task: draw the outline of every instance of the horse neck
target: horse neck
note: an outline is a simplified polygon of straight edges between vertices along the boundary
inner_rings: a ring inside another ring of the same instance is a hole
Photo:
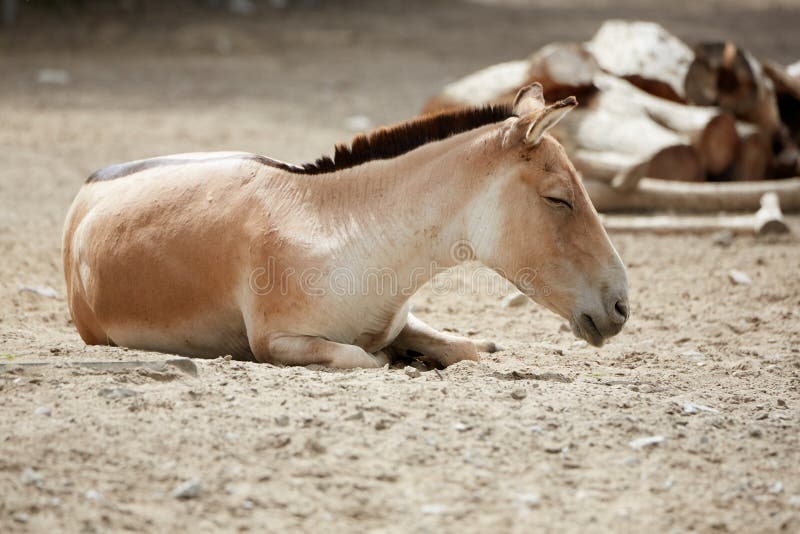
[[[500,144],[498,125],[489,125],[423,146],[406,154],[387,160],[377,160],[328,175],[300,177],[313,180],[313,205],[320,217],[320,226],[337,229],[341,244],[340,253],[349,265],[392,269],[402,279],[414,271],[414,291],[439,270],[448,268],[467,259],[467,248],[455,249],[469,240],[475,211],[481,207],[480,197],[489,191]]]

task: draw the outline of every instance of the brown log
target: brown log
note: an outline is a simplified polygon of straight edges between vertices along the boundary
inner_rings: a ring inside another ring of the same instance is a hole
[[[655,97],[622,80],[606,75],[599,75],[594,81],[600,91],[594,105],[606,109],[616,109],[626,113],[645,114],[659,124],[671,130],[685,135],[683,144],[691,143],[697,148],[697,154],[706,170],[712,174],[719,174],[729,167],[733,161],[736,153],[738,142],[737,126],[733,118],[714,107],[687,106]],[[693,173],[685,174],[690,182],[695,180]],[[688,151],[684,150],[675,155],[686,155]],[[668,173],[664,178],[673,179],[673,175]]]
[[[732,116],[725,113],[714,117],[710,120],[699,134],[695,142],[699,152],[704,159],[704,165],[708,172],[714,175],[719,175],[726,171],[734,161],[739,147],[739,135],[736,128],[736,123]]]
[[[756,181],[766,179],[772,156],[771,144],[764,134],[757,132],[745,136],[740,141],[737,154],[729,178],[734,181]]]
[[[694,48],[694,58],[686,74],[684,85],[685,95],[689,103],[704,106],[717,106],[733,114],[738,118],[758,124],[767,135],[773,135],[779,129],[780,121],[774,87],[770,79],[765,76],[761,64],[748,52],[729,42],[703,43]]]
[[[602,69],[614,75],[625,79],[644,90],[663,98],[678,101],[684,101],[684,78],[695,55],[689,47],[658,24],[647,22],[616,20],[611,20],[604,23],[595,35],[587,44],[587,48],[594,56]]]
[[[598,211],[608,212],[655,210],[671,210],[683,212],[753,211],[760,208],[760,199],[765,193],[776,192],[784,211],[800,211],[800,177],[786,179],[755,182],[692,183],[676,182],[646,178],[642,179],[636,189],[629,193],[622,193],[612,188],[610,184],[597,180],[583,180],[588,192]]]

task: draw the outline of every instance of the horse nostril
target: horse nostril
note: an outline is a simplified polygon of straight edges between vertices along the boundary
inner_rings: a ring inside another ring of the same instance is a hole
[[[629,316],[629,307],[626,301],[622,300],[618,300],[615,305],[615,309],[622,318],[623,322],[627,320]]]

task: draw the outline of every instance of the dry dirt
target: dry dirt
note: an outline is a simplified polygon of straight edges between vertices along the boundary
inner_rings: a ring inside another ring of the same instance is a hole
[[[800,531],[800,273],[799,218],[792,218],[795,237],[764,241],[742,236],[723,248],[707,237],[612,236],[630,270],[633,316],[626,330],[600,351],[576,342],[555,316],[533,305],[508,310],[486,285],[468,288],[469,268],[453,275],[462,282],[443,292],[429,286],[413,299],[418,313],[435,326],[503,343],[504,352],[411,379],[401,368],[341,372],[197,359],[197,378],[173,369],[108,371],[72,366],[77,361],[164,359],[163,355],[84,346],[69,321],[60,269],[60,227],[72,197],[88,173],[111,162],[192,150],[239,149],[297,161],[314,158],[350,136],[348,117],[362,114],[378,125],[411,116],[442,84],[484,65],[518,57],[553,39],[586,39],[604,17],[623,15],[661,20],[686,38],[733,37],[758,52],[786,62],[798,58],[800,12],[788,1],[767,10],[740,0],[726,9],[681,0],[662,6],[654,2],[569,10],[569,1],[538,10],[497,8],[453,2],[322,3],[316,9],[262,10],[258,17],[208,16],[196,11],[148,9],[144,17],[67,14],[67,21],[27,7],[16,31],[0,35],[0,360],[51,364],[0,372],[0,532],[177,531],[539,532],[544,531]],[[63,69],[70,75],[66,84],[38,83],[41,69]],[[172,490],[189,479],[199,482],[195,498],[176,500]],[[752,286],[733,286],[726,275],[734,267],[751,275]],[[55,298],[19,290],[21,285],[53,287]],[[662,435],[662,443],[633,449],[630,441]],[[686,402],[710,407],[712,411],[685,414]]]

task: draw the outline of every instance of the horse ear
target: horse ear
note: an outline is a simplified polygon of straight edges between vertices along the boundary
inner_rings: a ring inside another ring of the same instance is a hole
[[[512,107],[514,115],[518,117],[524,117],[533,113],[540,111],[545,108],[545,101],[543,95],[543,86],[537,82],[524,87],[519,90],[516,96]]]
[[[578,104],[577,99],[573,96],[569,97],[544,108],[537,115],[529,124],[525,137],[525,143],[531,146],[535,146],[539,144],[542,138],[547,131],[558,123],[568,112],[575,108]]]

